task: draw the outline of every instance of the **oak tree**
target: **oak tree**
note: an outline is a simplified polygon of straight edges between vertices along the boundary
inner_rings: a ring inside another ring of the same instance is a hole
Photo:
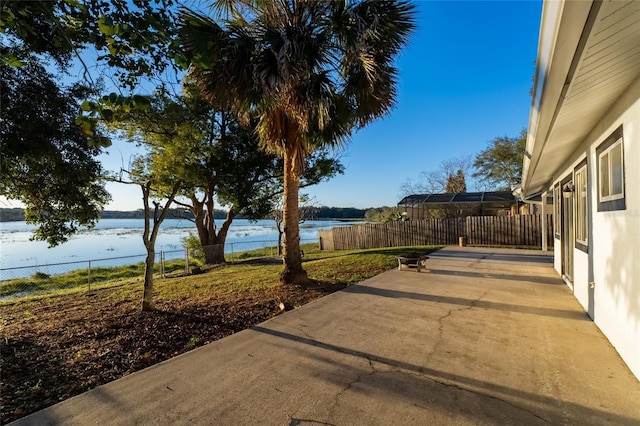
[[[473,165],[477,170],[472,174],[489,188],[493,190],[511,190],[521,181],[523,161],[525,151],[527,132],[523,129],[518,137],[513,137],[503,136],[495,138],[489,142],[487,147],[476,156]]]

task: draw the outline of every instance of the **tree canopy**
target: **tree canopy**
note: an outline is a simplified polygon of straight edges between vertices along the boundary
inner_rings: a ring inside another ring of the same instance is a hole
[[[27,222],[39,225],[34,234],[35,239],[46,241],[52,246],[62,243],[81,226],[92,226],[99,219],[103,206],[110,198],[104,187],[102,166],[95,158],[101,149],[89,146],[87,137],[75,122],[80,104],[92,91],[81,83],[62,88],[36,57],[21,67],[15,67],[5,64],[0,65],[2,75],[0,135],[0,194],[25,203],[25,218]]]
[[[447,178],[446,192],[451,193],[462,193],[467,192],[466,180],[464,171],[462,169],[458,169],[455,173],[449,174]]]
[[[95,157],[111,142],[100,131],[97,119],[110,119],[113,113],[108,107],[97,110],[93,117],[80,117],[81,109],[88,110],[87,99],[96,97],[101,87],[101,78],[109,79],[122,91],[131,90],[141,78],[155,76],[181,62],[175,30],[173,0],[150,2],[143,0],[85,0],[59,0],[55,1],[3,1],[0,7],[0,44],[2,132],[1,149],[0,194],[26,204],[26,220],[39,226],[33,236],[55,245],[63,242],[82,225],[90,226],[95,223],[109,197],[104,188],[101,166]]]
[[[472,175],[477,178],[488,187],[493,190],[511,190],[513,187],[521,182],[523,159],[525,151],[527,132],[523,129],[518,137],[501,136],[496,138],[489,142],[487,147],[476,156],[473,164],[476,170]]]
[[[81,78],[88,83],[105,74],[116,79],[117,84],[121,87],[133,88],[141,77],[160,74],[175,64],[185,65],[180,56],[176,34],[174,0],[157,0],[152,2],[145,0],[79,0],[34,1],[4,0],[0,9],[0,32],[4,34],[0,48],[0,62],[13,66],[19,66],[30,61],[35,54],[50,59],[62,70],[67,70],[74,65],[72,61],[79,61],[82,68]],[[85,58],[92,58],[88,63]]]
[[[229,111],[215,108],[201,99],[197,88],[187,84],[184,96],[174,97],[160,92],[150,99],[149,107],[144,109],[130,109],[118,108],[110,125],[124,131],[128,139],[146,147],[147,153],[143,158],[145,167],[137,167],[134,173],[139,176],[138,170],[145,170],[154,177],[154,187],[157,195],[170,194],[176,181],[181,183],[175,202],[188,210],[192,214],[187,218],[193,221],[208,264],[225,263],[224,246],[228,230],[235,217],[241,213],[245,219],[254,220],[266,217],[272,208],[274,196],[282,193],[282,159],[261,149],[253,127],[239,123]],[[303,186],[316,184],[342,171],[342,167],[338,161],[319,151],[308,159],[302,178]],[[222,205],[227,209],[226,215],[220,223],[216,221],[215,213]]]

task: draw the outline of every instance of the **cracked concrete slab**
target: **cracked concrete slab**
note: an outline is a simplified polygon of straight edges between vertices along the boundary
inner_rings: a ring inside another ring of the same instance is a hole
[[[426,264],[429,272],[399,271],[395,269],[244,331],[78,396],[18,421],[18,425],[156,424],[293,425],[556,424],[640,424],[640,385],[554,272],[549,255],[533,251],[450,247],[432,254]]]

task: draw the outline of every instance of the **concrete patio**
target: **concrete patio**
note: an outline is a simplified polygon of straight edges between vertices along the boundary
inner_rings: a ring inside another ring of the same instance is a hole
[[[628,370],[616,352],[584,312],[552,268],[550,255],[532,251],[451,247],[432,254],[427,262],[428,272],[392,270],[340,292],[328,296],[250,329],[98,388],[26,417],[14,424],[115,425],[149,424],[300,425],[549,424],[640,424],[640,383]]]

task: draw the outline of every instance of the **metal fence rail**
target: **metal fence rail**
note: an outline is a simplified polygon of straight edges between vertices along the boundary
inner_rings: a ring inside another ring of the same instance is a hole
[[[90,272],[92,268],[104,268],[113,267],[144,262],[147,254],[140,254],[138,255],[122,256],[89,260],[32,265],[7,268],[0,268],[0,283],[8,280],[38,276],[42,278],[56,276],[83,269],[88,271],[87,273],[90,277]],[[172,259],[176,257],[176,252],[180,257],[185,254],[185,250],[175,250],[171,251],[163,251],[156,253],[155,263],[159,263],[163,259]]]
[[[109,282],[115,282],[123,279],[138,277],[144,275],[144,261],[147,255],[134,255],[81,261],[56,263],[0,269],[0,301],[5,301],[25,296],[39,295],[67,289],[77,289],[91,291]],[[179,269],[183,272],[188,271],[188,266],[196,266],[188,259],[186,249],[156,253],[155,261],[154,276],[163,277],[170,271],[174,272]],[[119,261],[119,266],[113,263]]]

